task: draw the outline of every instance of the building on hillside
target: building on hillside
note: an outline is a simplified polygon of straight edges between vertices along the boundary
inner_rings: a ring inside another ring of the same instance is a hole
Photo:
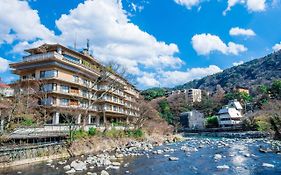
[[[250,94],[250,92],[249,88],[240,86],[236,86],[234,89],[234,91],[242,93],[241,92],[248,94]]]
[[[205,127],[205,121],[204,114],[196,110],[191,110],[193,111],[185,112],[181,113],[180,116],[180,122],[183,128],[196,129],[204,129]]]
[[[202,91],[199,89],[181,89],[183,90],[178,90],[172,91],[169,93],[167,93],[166,97],[179,96],[180,96],[184,97],[187,103],[191,104],[197,102],[201,102],[202,98]]]
[[[10,97],[13,96],[14,92],[14,90],[8,85],[4,83],[1,83],[1,80],[0,83],[0,96],[6,97]]]
[[[186,98],[187,102],[193,103],[197,102],[201,102],[202,98],[202,91],[199,89],[187,89],[185,93]]]
[[[242,114],[243,108],[240,102],[236,99],[234,100],[230,100],[227,106],[231,108],[235,108],[237,110]]]
[[[220,127],[236,127],[241,126],[242,112],[243,109],[241,105],[237,100],[232,100],[234,101],[231,101],[225,106],[221,109],[220,110],[218,114],[219,118],[219,123]]]
[[[67,117],[76,118],[76,124],[86,123],[87,126],[99,126],[111,122],[128,122],[134,118],[139,116],[139,108],[137,104],[139,97],[139,91],[125,79],[119,75],[108,69],[97,61],[94,57],[89,54],[87,48],[82,52],[78,52],[59,44],[45,44],[39,47],[26,50],[30,55],[23,57],[22,61],[15,63],[9,64],[15,74],[19,75],[21,84],[25,87],[28,83],[31,87],[33,83],[40,83],[40,91],[47,93],[46,98],[40,100],[40,104],[46,106],[53,119],[45,122],[48,124],[54,126],[64,125],[66,122],[66,116],[59,111],[76,109],[81,114],[75,116],[71,115]],[[102,77],[104,72],[108,78],[101,81]],[[83,116],[86,112],[89,116]]]

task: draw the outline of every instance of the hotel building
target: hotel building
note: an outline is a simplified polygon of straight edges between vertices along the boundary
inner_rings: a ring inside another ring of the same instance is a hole
[[[80,114],[72,113],[76,116],[71,116],[71,112],[67,117],[74,117],[76,124],[82,124],[100,126],[106,123],[119,122],[128,123],[134,118],[139,116],[139,109],[137,102],[139,95],[139,91],[125,79],[119,75],[107,69],[84,49],[82,53],[68,48],[59,44],[45,44],[39,47],[26,50],[30,55],[23,57],[22,61],[10,65],[14,73],[19,75],[21,84],[27,83],[32,86],[32,83],[40,82],[40,91],[46,93],[46,98],[40,99],[39,104],[46,106],[51,118],[45,123],[51,125],[63,125],[67,123],[66,116],[61,111],[76,111]],[[103,75],[105,70],[107,75],[109,75],[107,79],[103,79],[99,81]]]

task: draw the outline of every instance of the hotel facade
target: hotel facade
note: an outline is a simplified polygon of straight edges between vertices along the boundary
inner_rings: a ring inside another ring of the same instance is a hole
[[[30,55],[23,57],[22,61],[10,65],[14,73],[20,77],[19,83],[32,86],[39,82],[40,84],[40,91],[44,92],[45,96],[38,101],[42,105],[46,107],[50,116],[45,125],[54,126],[67,124],[67,117],[75,118],[75,123],[80,124],[82,123],[88,126],[102,126],[106,123],[130,123],[130,121],[139,116],[139,108],[137,104],[139,97],[139,91],[125,79],[112,71],[108,70],[105,66],[101,64],[85,50],[81,53],[59,44],[45,44],[39,47],[26,50]],[[109,76],[105,79],[102,79],[105,70],[109,71],[105,73]],[[66,111],[67,116],[63,111]]]

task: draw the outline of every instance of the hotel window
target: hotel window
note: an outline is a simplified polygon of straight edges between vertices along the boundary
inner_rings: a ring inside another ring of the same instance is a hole
[[[73,75],[73,80],[75,83],[79,83],[79,76]]]
[[[65,93],[69,93],[69,86],[63,85],[62,84],[60,88],[61,92]]]
[[[46,84],[40,87],[41,91],[46,92],[50,92],[58,90],[57,89],[57,84],[53,83],[54,84]]]
[[[113,111],[118,111],[118,108],[115,106],[113,106]]]
[[[63,54],[64,58],[65,58],[70,61],[77,63],[80,63],[80,59],[74,57],[69,55]]]
[[[49,70],[45,71],[40,71],[40,78],[46,78],[57,77],[58,75],[58,71],[56,70]]]
[[[69,104],[69,99],[60,99],[60,105],[64,106],[68,106]]]
[[[88,86],[89,86],[89,81],[85,79],[83,79],[83,85]]]
[[[89,92],[86,90],[82,90],[82,96],[84,97],[88,97]]]
[[[44,105],[50,105],[54,104],[54,99],[51,97],[47,97],[49,98],[45,98],[41,100],[41,104]]]

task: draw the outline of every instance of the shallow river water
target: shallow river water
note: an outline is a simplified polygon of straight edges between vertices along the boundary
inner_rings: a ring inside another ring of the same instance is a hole
[[[169,144],[154,148],[155,151],[169,149],[170,151],[164,152],[161,154],[156,154],[152,152],[146,152],[143,156],[126,158],[123,161],[120,169],[116,170],[106,170],[111,174],[121,175],[125,174],[144,175],[191,175],[196,174],[209,175],[281,175],[281,155],[274,153],[263,153],[259,152],[259,147],[269,147],[270,145],[269,141],[265,140],[240,139],[226,139],[204,138],[190,138],[185,142]],[[57,164],[57,161],[53,161],[51,166],[44,162],[39,164],[19,166],[3,170],[0,170],[1,175],[15,174],[32,175],[56,175],[65,174],[64,165]],[[87,172],[95,172],[99,174],[105,167],[92,169],[74,174],[87,174]],[[169,156],[180,158],[176,161],[170,161]],[[216,153],[221,156],[217,161],[214,157]],[[193,148],[188,151],[182,150],[186,147]],[[230,167],[220,169],[218,166]],[[124,168],[125,163],[129,163],[130,164]],[[174,148],[174,152],[170,150]],[[271,164],[269,167],[265,165]]]

